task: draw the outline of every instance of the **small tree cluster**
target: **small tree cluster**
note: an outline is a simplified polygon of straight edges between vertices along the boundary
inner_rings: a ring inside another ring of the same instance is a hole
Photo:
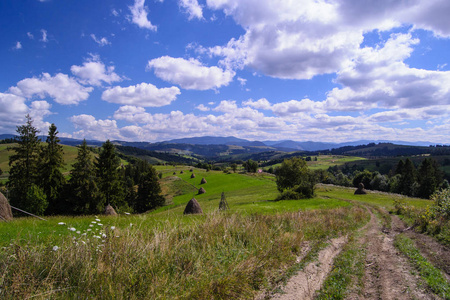
[[[291,159],[284,160],[280,167],[276,170],[276,180],[277,188],[281,193],[280,199],[295,199],[310,198],[314,196],[315,182],[315,176],[309,169],[304,160],[295,157]]]

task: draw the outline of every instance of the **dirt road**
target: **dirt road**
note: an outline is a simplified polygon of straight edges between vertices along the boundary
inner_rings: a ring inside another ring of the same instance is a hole
[[[403,223],[397,216],[393,216],[390,230],[384,228],[380,219],[373,208],[367,207],[371,217],[367,225],[361,229],[357,243],[366,250],[365,271],[363,279],[364,287],[357,292],[350,292],[346,299],[441,299],[424,287],[418,276],[404,256],[394,247],[394,239],[397,234],[404,231],[405,227]],[[291,278],[280,294],[273,295],[272,299],[313,299],[315,292],[319,290],[327,275],[331,270],[334,258],[338,255],[345,243],[346,237],[330,241],[330,245],[319,253],[317,261],[311,263],[296,275]],[[357,290],[350,287],[350,291]]]

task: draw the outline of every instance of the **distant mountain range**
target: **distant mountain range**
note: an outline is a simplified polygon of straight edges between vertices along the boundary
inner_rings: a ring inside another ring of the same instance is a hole
[[[288,152],[297,151],[315,151],[328,150],[341,147],[363,145],[371,143],[390,143],[398,145],[419,146],[435,145],[429,142],[415,142],[376,140],[362,140],[340,143],[315,142],[311,141],[300,142],[291,140],[273,141],[252,141],[231,136],[225,137],[204,136],[198,137],[175,139],[167,141],[153,143],[147,142],[112,141],[115,145],[127,146],[145,149],[150,149],[157,150],[159,145],[163,149],[167,149],[170,144],[196,145],[225,145],[229,146],[233,145],[242,147],[263,148],[262,149]],[[62,144],[75,146],[80,144],[82,140],[61,137],[60,139]],[[91,140],[87,140],[88,145],[95,146],[101,146],[105,141]],[[0,134],[0,140],[14,138],[16,135],[8,134]],[[41,140],[45,140],[47,136],[40,136]]]

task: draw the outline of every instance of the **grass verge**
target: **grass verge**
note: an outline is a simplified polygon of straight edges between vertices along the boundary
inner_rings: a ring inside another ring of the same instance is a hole
[[[433,292],[445,299],[450,299],[450,286],[446,279],[439,269],[438,269],[431,264],[420,254],[419,250],[415,247],[414,242],[403,234],[400,234],[395,237],[394,245],[411,260],[413,264],[419,272],[420,275]]]

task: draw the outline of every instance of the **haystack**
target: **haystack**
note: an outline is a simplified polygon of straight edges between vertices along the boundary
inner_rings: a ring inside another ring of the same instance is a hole
[[[173,175],[176,175],[176,172],[173,172]]]
[[[11,207],[8,201],[4,195],[0,192],[0,220],[5,221],[9,221],[13,219],[13,217]]]
[[[207,182],[205,178],[202,178],[200,185],[201,184],[206,184]]]
[[[355,195],[358,194],[367,194],[366,190],[364,189],[364,185],[363,183],[359,183],[359,185],[357,189],[354,193]]]
[[[202,214],[203,212],[198,202],[195,198],[192,198],[188,203],[186,206],[183,214]]]
[[[184,171],[180,171],[180,174],[184,174]]]
[[[106,215],[113,216],[117,216],[117,214],[113,207],[109,204],[105,207],[105,209],[104,214]]]
[[[224,192],[222,192],[221,197],[221,199],[219,205],[219,210],[222,211],[229,209],[228,202],[227,204],[226,198]]]
[[[193,172],[193,169],[191,167],[190,172]]]
[[[192,173],[190,178],[195,178],[196,177],[194,173]]]
[[[206,190],[202,187],[198,190],[198,194],[202,194],[206,193]]]

